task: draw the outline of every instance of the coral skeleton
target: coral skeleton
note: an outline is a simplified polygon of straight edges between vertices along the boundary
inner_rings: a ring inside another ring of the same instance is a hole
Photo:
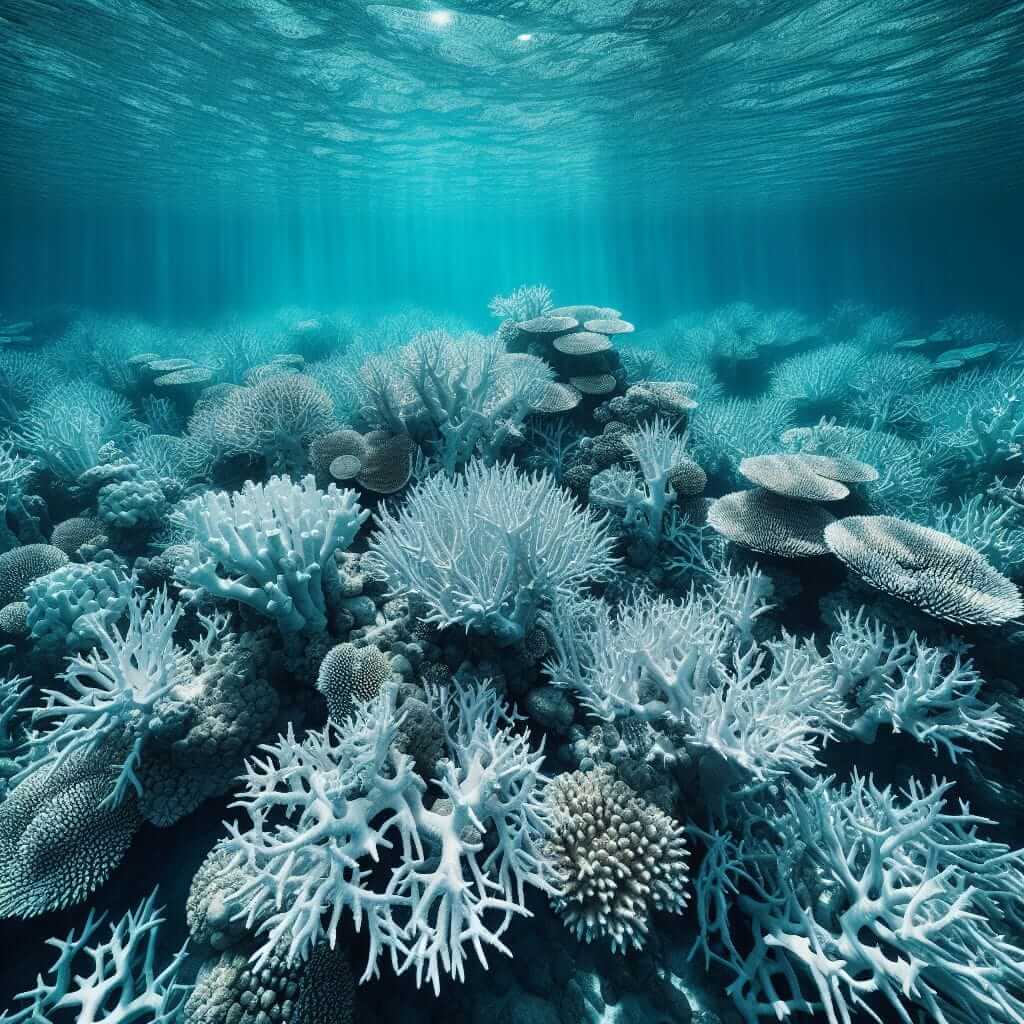
[[[247,483],[242,490],[231,494],[210,491],[185,503],[180,513],[180,522],[194,537],[178,574],[193,591],[206,591],[212,595],[244,604],[275,620],[283,632],[324,632],[327,624],[326,590],[337,584],[336,552],[347,549],[370,512],[359,507],[354,490],[341,490],[331,483],[324,492],[318,489],[311,474],[294,483],[288,476],[270,478],[266,484]]]
[[[226,847],[233,855],[231,865],[243,868],[252,880],[237,893],[247,922],[256,923],[264,940],[253,960],[258,967],[278,948],[286,949],[287,960],[305,957],[325,937],[333,947],[342,915],[349,913],[358,931],[365,925],[370,945],[363,980],[378,974],[380,958],[386,955],[396,973],[414,969],[417,981],[439,990],[443,973],[462,980],[468,955],[473,954],[486,966],[488,949],[509,954],[501,937],[516,916],[528,915],[525,902],[528,887],[551,891],[550,871],[540,847],[547,828],[541,790],[540,753],[532,750],[525,735],[512,731],[513,717],[487,683],[461,689],[428,691],[429,705],[442,719],[447,753],[433,781],[440,797],[427,806],[428,781],[417,774],[413,759],[396,745],[404,716],[396,714],[390,689],[354,710],[348,719],[297,741],[292,729],[247,765],[245,787],[236,803],[249,815],[248,825],[230,825]],[[393,869],[379,862],[392,850],[402,857]]]
[[[130,1024],[141,1021],[147,1024],[176,1024],[190,987],[176,979],[186,954],[183,947],[162,968],[158,967],[158,932],[165,919],[156,904],[156,890],[109,928],[109,938],[101,939],[107,915],[91,911],[78,934],[71,930],[66,939],[51,938],[47,942],[59,952],[51,971],[52,982],[39,977],[34,988],[15,997],[28,1005],[0,1015],[2,1024]]]

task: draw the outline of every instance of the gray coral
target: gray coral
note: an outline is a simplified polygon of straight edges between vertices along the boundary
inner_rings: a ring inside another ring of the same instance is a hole
[[[551,902],[575,937],[589,942],[599,939],[608,941],[614,950],[623,951],[629,946],[641,949],[647,939],[652,911],[682,912],[688,900],[688,854],[681,825],[616,778],[613,767],[604,765],[590,771],[564,774],[551,781],[545,794],[550,816],[550,830],[546,849],[560,880],[560,890]]]
[[[850,516],[830,524],[824,534],[827,545],[851,570],[874,587],[907,601],[933,616],[957,623],[981,625],[1000,625],[1024,614],[1024,603],[1015,584],[1000,573],[978,552],[945,533],[891,516]]]
[[[228,952],[201,973],[184,1011],[184,1024],[267,1024],[272,1021],[287,1024],[350,1024],[354,1017],[355,984],[351,970],[342,952],[323,943],[315,947],[306,961],[287,962],[284,953],[272,955],[260,969],[254,968],[245,952]]]
[[[43,766],[21,781],[0,805],[0,916],[31,917],[83,901],[108,878],[124,856],[141,821],[133,793],[117,804],[106,799],[119,777],[119,758],[110,750],[72,753],[54,772]]]

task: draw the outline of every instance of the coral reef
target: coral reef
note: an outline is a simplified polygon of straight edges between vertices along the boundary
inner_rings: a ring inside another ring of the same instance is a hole
[[[295,307],[264,320],[180,331],[122,318],[77,316],[57,336],[0,351],[0,659],[0,918],[34,918],[61,910],[77,927],[53,944],[59,959],[0,1021],[192,1024],[346,1024],[356,1018],[539,1022],[777,1020],[1024,1021],[1024,795],[1013,768],[1024,751],[1024,704],[1015,668],[1024,638],[1024,420],[1017,397],[1024,378],[1008,327],[973,313],[918,327],[907,314],[842,304],[820,319],[740,302],[650,328],[605,305],[557,305],[549,288],[532,284],[491,300],[498,326],[488,337],[451,318],[412,309],[376,320]],[[108,940],[93,905],[118,905],[121,884],[150,872],[173,894],[166,922],[190,940],[178,955],[159,943],[155,893],[114,922]]]

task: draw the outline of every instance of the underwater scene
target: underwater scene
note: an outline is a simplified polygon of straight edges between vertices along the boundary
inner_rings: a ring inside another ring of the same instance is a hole
[[[395,0],[1,0],[0,18],[0,1024],[1024,1024],[1024,0]]]

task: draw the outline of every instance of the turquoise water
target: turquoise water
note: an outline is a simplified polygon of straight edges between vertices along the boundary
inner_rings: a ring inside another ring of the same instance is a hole
[[[0,22],[0,1024],[346,1024],[351,1020],[488,1024],[757,1024],[762,1021],[1024,1023],[1024,682],[1024,575],[1023,2],[932,0],[553,0],[374,3],[267,0],[5,0]]]

